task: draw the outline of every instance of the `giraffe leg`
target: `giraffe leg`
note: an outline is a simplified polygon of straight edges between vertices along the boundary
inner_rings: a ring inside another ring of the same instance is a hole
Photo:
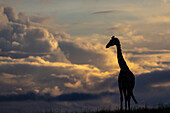
[[[128,104],[128,109],[130,112],[130,99],[129,97]]]
[[[122,111],[123,106],[122,102],[123,104],[123,94],[122,89],[119,85],[120,97],[120,110]]]
[[[124,96],[125,100],[125,112],[127,109],[127,94],[126,89],[123,89]]]
[[[132,94],[128,91],[127,97],[128,103],[128,109],[130,112],[130,103],[131,95],[129,94]]]

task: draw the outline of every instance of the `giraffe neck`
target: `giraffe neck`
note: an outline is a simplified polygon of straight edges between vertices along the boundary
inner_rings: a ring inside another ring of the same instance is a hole
[[[122,69],[129,69],[124,59],[122,54],[121,45],[119,43],[117,46],[117,56],[119,67]]]

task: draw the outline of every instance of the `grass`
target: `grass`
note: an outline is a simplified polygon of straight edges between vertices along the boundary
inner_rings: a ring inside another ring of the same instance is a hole
[[[127,111],[113,110],[115,111],[109,110],[104,110],[90,111],[76,112],[70,112],[73,113],[170,113],[170,107],[163,107],[161,108],[142,108],[132,109],[131,111]],[[52,111],[38,112],[39,113],[60,113],[62,112],[57,112],[50,110]],[[68,112],[63,112],[66,113],[70,113]]]
[[[117,110],[113,111],[107,110],[103,110],[95,112],[87,112],[90,113],[170,113],[170,108],[154,108],[150,109],[146,108],[137,108],[139,109],[134,109],[130,111],[123,111]]]

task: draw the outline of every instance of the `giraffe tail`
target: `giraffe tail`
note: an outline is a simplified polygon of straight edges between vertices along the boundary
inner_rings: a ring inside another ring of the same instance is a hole
[[[131,92],[132,99],[134,100],[135,104],[139,104],[138,103],[134,96],[133,92]]]

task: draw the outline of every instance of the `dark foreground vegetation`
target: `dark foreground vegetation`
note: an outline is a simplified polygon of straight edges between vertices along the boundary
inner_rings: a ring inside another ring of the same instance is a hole
[[[108,110],[104,110],[93,112],[88,112],[89,113],[170,113],[170,108],[156,108],[158,109],[154,108],[156,109],[152,108],[154,109],[142,108],[138,108],[140,109],[134,109],[130,111],[122,111],[118,110],[112,111]],[[84,112],[84,113],[88,113],[86,112]]]
[[[170,107],[165,107],[167,108],[142,108],[132,109],[131,111],[127,111],[113,110],[115,111],[109,110],[104,110],[90,111],[76,112],[69,112],[72,113],[170,113]],[[62,113],[60,112],[55,111],[57,112],[54,111],[46,111],[44,112],[37,112],[40,113]],[[68,112],[61,112],[64,113],[70,113]]]

